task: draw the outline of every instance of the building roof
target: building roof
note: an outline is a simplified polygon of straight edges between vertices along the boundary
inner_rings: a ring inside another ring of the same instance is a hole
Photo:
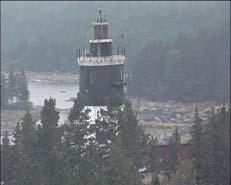
[[[191,153],[192,149],[192,144],[190,143],[183,143],[185,144],[180,144],[180,148],[179,150],[178,157],[183,160],[183,159],[187,159],[190,158]],[[159,160],[167,160],[168,158],[168,145],[157,145],[158,153],[157,155]]]

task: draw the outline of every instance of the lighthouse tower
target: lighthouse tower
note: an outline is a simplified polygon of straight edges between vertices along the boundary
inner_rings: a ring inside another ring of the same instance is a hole
[[[78,49],[78,56],[77,58],[79,66],[80,72],[79,87],[79,91],[80,95],[87,96],[88,100],[88,106],[102,106],[106,104],[106,99],[114,88],[121,96],[124,96],[124,88],[127,83],[128,85],[128,76],[124,74],[125,52],[125,48],[117,47],[114,51],[113,46],[113,39],[110,38],[108,28],[109,24],[104,14],[103,16],[101,9],[94,23],[92,23],[93,29],[93,38],[89,40],[90,48],[84,48]]]

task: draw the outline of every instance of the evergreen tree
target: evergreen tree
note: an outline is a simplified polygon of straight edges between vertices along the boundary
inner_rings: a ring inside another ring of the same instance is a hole
[[[157,173],[158,175],[157,168],[158,167],[157,164],[158,164],[157,157],[157,153],[158,153],[157,149],[157,145],[158,141],[157,138],[153,138],[153,136],[152,136],[148,144],[149,144],[150,151],[149,154],[149,161],[150,159],[149,165],[150,163],[149,169],[151,173],[152,177],[152,181],[154,181],[156,177]]]
[[[75,184],[74,180],[73,175],[72,176],[74,170],[70,167],[69,163],[62,158],[61,159],[56,161],[56,164],[54,169],[54,173],[53,184],[56,185],[71,185]]]
[[[5,78],[4,74],[1,74],[1,108],[5,109],[4,108],[8,105],[8,97],[9,99],[8,95],[9,97],[8,91],[7,82]]]
[[[17,76],[16,84],[17,88],[17,94],[16,94],[19,101],[20,102],[27,102],[29,99],[29,93],[27,81],[26,77],[25,72],[26,71],[22,70],[21,71]]]
[[[1,181],[4,182],[5,185],[9,185],[12,184],[13,180],[12,170],[13,168],[13,153],[12,146],[10,146],[10,142],[9,138],[8,131],[5,131],[4,136],[2,139],[1,154]]]
[[[203,173],[202,182],[208,184],[215,185],[220,184],[225,185],[229,184],[230,180],[229,179],[229,167],[227,162],[229,161],[229,145],[227,145],[230,141],[226,139],[230,137],[230,132],[229,134],[227,130],[229,130],[230,126],[230,120],[229,116],[230,114],[223,106],[223,108],[216,113],[215,114],[214,108],[212,111],[209,119],[207,124],[205,128],[203,147],[203,149],[204,159],[202,169],[203,167]]]
[[[202,120],[199,116],[197,106],[195,110],[194,120],[194,124],[192,127],[191,136],[192,134],[192,140],[191,138],[192,146],[192,151],[193,165],[196,172],[196,183],[197,185],[201,184],[200,181],[201,178],[203,157],[202,150],[202,134],[203,134],[201,122],[202,122]]]
[[[125,100],[123,99],[124,98],[119,95],[121,94],[117,94],[119,93],[113,88],[106,102],[107,102],[107,110],[110,111],[116,110],[122,106],[120,105],[123,105]]]
[[[152,180],[152,185],[160,185],[160,183],[158,175],[157,176],[156,174]]]
[[[120,141],[120,137],[113,145],[112,150],[112,154],[110,157],[109,162],[109,166],[104,169],[104,175],[103,184],[108,185],[106,184],[115,185],[137,185],[142,183],[141,180],[142,180],[131,159],[127,158],[126,156],[126,152],[123,148]]]
[[[162,182],[162,184],[175,185],[195,185],[195,177],[193,167],[192,161],[190,160],[182,160],[184,161],[179,161],[179,163],[177,164],[175,172],[172,174],[171,175],[170,179],[167,180],[167,183],[166,180],[165,178]]]
[[[15,143],[14,148],[16,159],[14,165],[14,178],[15,184],[20,185],[28,185],[33,184],[37,185],[41,184],[42,180],[42,176],[38,174],[41,172],[41,168],[36,158],[36,152],[35,147],[38,141],[36,135],[35,121],[33,121],[32,117],[29,112],[27,112],[24,117],[20,126],[19,122],[14,133]],[[35,175],[39,175],[40,176],[35,176]]]
[[[13,101],[13,100],[16,95],[16,77],[13,71],[12,70],[9,74],[8,79],[8,90],[9,100],[12,101]]]
[[[59,118],[59,113],[56,109],[55,107],[56,103],[55,99],[52,99],[50,96],[49,100],[45,99],[44,101],[44,105],[41,113],[41,119],[42,127],[45,128],[54,128],[58,127],[58,121],[60,117]]]
[[[40,163],[44,172],[45,175],[46,173],[46,179],[48,184],[51,185],[55,185],[56,180],[55,177],[55,171],[57,168],[58,161],[62,158],[63,153],[62,141],[61,143],[62,130],[58,127],[59,113],[56,109],[55,104],[56,106],[56,102],[55,99],[49,98],[49,100],[45,99],[43,109],[42,107],[41,116],[41,120],[42,126],[39,127],[38,132],[38,145],[39,149],[38,150]]]
[[[73,174],[73,178],[75,182],[75,183],[80,182],[79,174],[81,174],[82,169],[85,159],[87,155],[86,152],[87,148],[86,144],[88,143],[88,138],[87,136],[91,134],[89,126],[90,126],[90,116],[89,118],[90,109],[84,109],[84,106],[87,100],[85,96],[81,96],[79,93],[76,98],[69,114],[68,119],[71,122],[63,126],[64,132],[65,157],[70,165],[71,169],[74,173]],[[83,176],[81,180],[83,180],[84,182],[85,177],[87,178],[83,172]],[[90,170],[89,168],[85,171]]]
[[[21,149],[22,137],[21,126],[19,122],[17,122],[17,124],[13,133],[13,141],[15,145],[16,146],[20,146]]]
[[[78,92],[77,97],[74,101],[74,103],[73,107],[72,107],[68,117],[68,120],[72,123],[77,122],[75,121],[79,122],[81,120],[79,119],[85,118],[84,115],[86,115],[86,114],[82,112],[87,101],[87,97],[84,96],[79,94]]]
[[[177,163],[178,163],[178,154],[180,147],[181,140],[180,135],[177,128],[173,131],[172,137],[170,137],[168,147],[168,160],[170,171],[175,171]]]
[[[21,130],[22,137],[22,141],[24,149],[24,153],[25,152],[33,156],[34,154],[34,148],[38,141],[38,138],[36,136],[36,127],[35,122],[32,117],[31,114],[27,111],[22,121],[21,125],[22,129]]]
[[[97,117],[95,121],[95,125],[91,125],[95,132],[95,143],[97,146],[97,153],[96,151],[98,161],[97,166],[97,170],[100,176],[102,170],[100,169],[103,169],[105,165],[108,165],[109,160],[108,162],[109,157],[111,154],[112,150],[112,146],[115,141],[117,133],[118,133],[118,117],[122,110],[122,106],[123,102],[122,97],[113,89],[110,95],[107,100],[107,107],[106,109],[102,109],[97,113]]]
[[[134,115],[130,101],[126,101],[122,111],[121,112],[118,116],[118,124],[119,126],[118,135],[121,139],[121,144],[123,148],[126,152],[126,157],[130,159],[134,164],[137,170],[144,167],[145,166],[147,162],[148,150],[148,144],[147,146],[148,140],[148,136],[144,134],[144,131],[142,127],[138,125],[138,121],[137,120],[136,115]]]

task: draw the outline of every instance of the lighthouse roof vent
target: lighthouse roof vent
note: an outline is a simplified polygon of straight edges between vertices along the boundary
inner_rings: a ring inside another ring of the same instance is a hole
[[[106,17],[105,15],[102,15],[102,10],[99,10],[99,13],[96,18],[96,22],[99,23],[107,22]]]

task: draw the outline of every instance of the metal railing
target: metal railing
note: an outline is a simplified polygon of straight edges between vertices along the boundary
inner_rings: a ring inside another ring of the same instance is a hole
[[[83,49],[78,49],[77,54],[77,58],[78,62],[82,65],[95,65],[93,64],[99,65],[103,65],[107,64],[108,65],[119,64],[123,64],[125,60],[125,48],[118,48],[112,53],[116,53],[116,54],[108,56],[103,56],[99,55],[97,56],[93,56],[90,52],[90,50],[86,48],[81,48]]]
[[[76,54],[77,52],[77,58],[80,57],[90,57],[88,56],[97,57],[108,57],[110,56],[105,56],[100,54],[100,53],[96,56],[92,54],[89,48],[78,48]],[[115,55],[120,55],[125,56],[126,52],[125,48],[121,48],[117,47],[116,49],[112,50],[112,53],[110,54]]]

